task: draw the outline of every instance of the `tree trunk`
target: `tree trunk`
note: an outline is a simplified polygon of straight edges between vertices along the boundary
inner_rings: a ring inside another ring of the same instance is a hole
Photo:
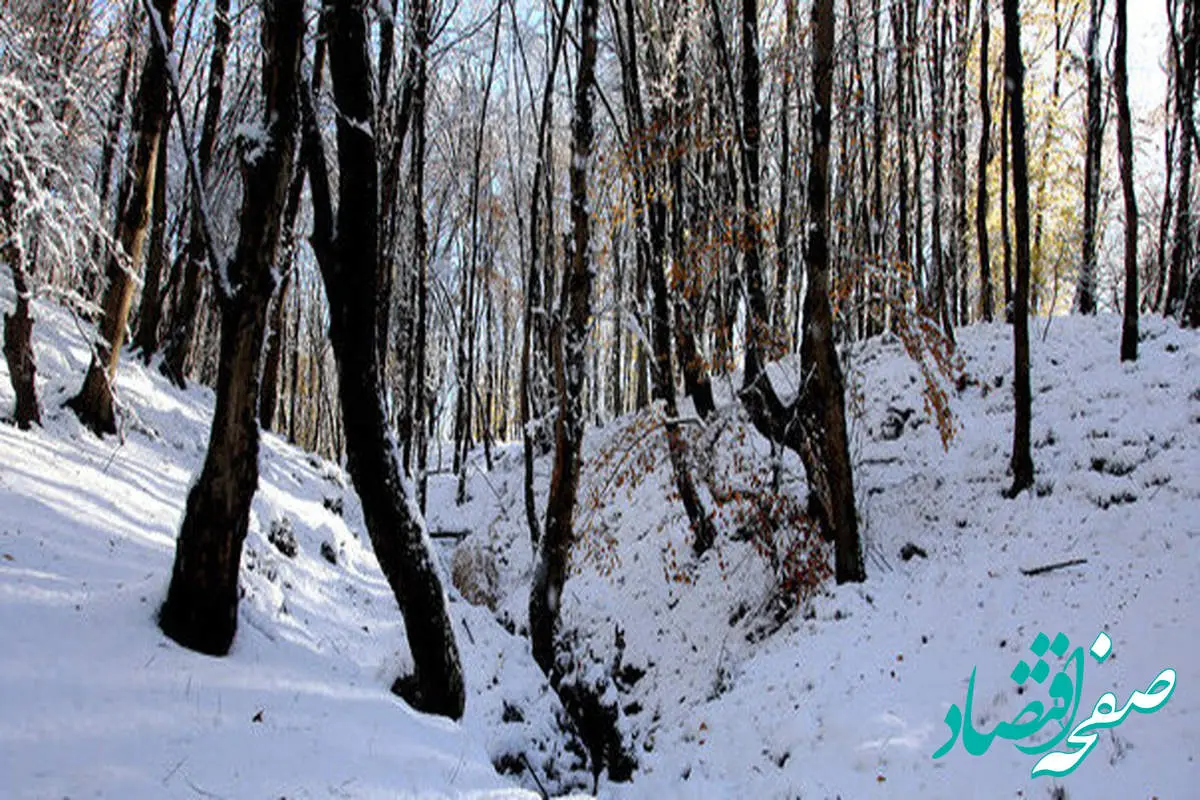
[[[805,329],[801,347],[801,362],[813,374],[806,400],[817,429],[823,433],[819,440],[827,488],[826,511],[835,539],[835,576],[838,583],[864,581],[865,573],[858,529],[844,405],[844,382],[834,342],[829,293],[828,209],[829,186],[828,168],[832,107],[832,87],[834,67],[835,15],[833,0],[815,0],[813,8],[813,78],[815,106],[813,113],[812,154],[808,190],[808,208],[812,221],[806,258],[807,286],[804,304]],[[819,470],[815,464],[809,467],[811,473]]]
[[[945,132],[944,116],[945,96],[945,68],[944,61],[946,30],[947,26],[944,14],[940,13],[939,5],[951,0],[934,0],[931,12],[934,32],[930,68],[931,72],[932,148],[931,249],[933,279],[932,296],[926,302],[933,306],[933,316],[941,322],[946,333],[950,336],[951,328],[946,301],[946,287],[942,229],[943,183],[943,143]]]
[[[429,37],[429,11],[427,0],[414,0],[411,7],[413,15],[414,61],[412,116],[413,133],[410,165],[413,200],[413,257],[416,263],[416,301],[415,338],[411,366],[413,373],[412,388],[412,429],[416,439],[414,451],[415,457],[418,504],[424,514],[426,494],[426,406],[428,259],[428,231],[425,213],[426,107]]]
[[[13,313],[4,315],[4,352],[15,397],[13,422],[22,430],[28,430],[35,424],[42,425],[36,390],[36,363],[32,343],[32,329],[34,321],[30,313],[31,293],[24,265],[24,256],[17,236],[11,236],[6,247],[0,248],[0,256],[8,262],[13,278],[15,297],[15,307]],[[8,209],[3,207],[10,193],[2,178],[0,179],[0,211],[4,211],[6,218]]]
[[[1075,307],[1082,314],[1096,313],[1097,227],[1100,197],[1100,177],[1103,124],[1101,105],[1101,60],[1098,52],[1101,19],[1103,12],[1103,0],[1090,0],[1090,18],[1086,48],[1087,93],[1086,112],[1086,140],[1084,196],[1084,217],[1082,241],[1082,261],[1075,300]]]
[[[593,102],[596,78],[598,0],[581,0],[579,31],[580,55],[576,77],[570,174],[572,231],[568,264],[563,279],[561,302],[562,346],[555,349],[555,373],[559,399],[559,410],[555,426],[555,452],[543,534],[538,551],[530,594],[530,636],[534,658],[548,676],[554,668],[554,640],[569,555],[574,539],[574,514],[578,490],[584,420],[582,407],[587,330],[591,309],[593,274],[590,215],[587,186],[593,142]]]
[[[1163,107],[1165,120],[1164,129],[1164,145],[1163,196],[1160,208],[1156,255],[1155,286],[1150,308],[1161,313],[1163,311],[1169,271],[1169,244],[1171,219],[1174,206],[1173,192],[1175,159],[1174,149],[1178,127],[1178,122],[1172,111],[1173,81],[1173,71],[1168,71],[1168,87]],[[1171,35],[1173,40],[1174,30],[1172,26]]]
[[[170,328],[163,346],[162,372],[180,388],[186,386],[186,369],[193,345],[202,290],[203,267],[206,251],[201,207],[193,202],[192,207],[188,242],[185,248],[186,256],[183,281],[178,302],[172,311]],[[231,33],[229,16],[230,0],[215,0],[213,23],[214,37],[208,76],[204,116],[196,155],[201,185],[207,185],[215,148],[224,90],[224,79]]]
[[[297,93],[305,24],[301,5],[263,3],[265,138],[255,160],[246,162],[240,234],[235,258],[229,269],[229,295],[220,284],[217,289],[222,308],[219,368],[214,416],[207,455],[200,476],[189,493],[184,521],[179,536],[170,588],[159,618],[162,631],[185,647],[216,656],[227,653],[236,631],[240,556],[249,521],[250,505],[257,487],[259,435],[257,424],[259,373],[268,308],[275,285],[274,269],[280,244],[283,210],[294,164],[299,118]]]
[[[909,224],[909,197],[908,128],[910,121],[905,84],[905,78],[908,68],[908,60],[912,58],[911,43],[905,40],[904,2],[894,2],[891,8],[891,17],[894,43],[897,50],[895,61],[896,108],[896,141],[898,153],[898,229],[897,238],[900,273],[912,272]],[[902,299],[907,294],[901,294]]]
[[[980,93],[981,121],[977,175],[976,221],[981,287],[981,308],[983,320],[990,323],[994,317],[994,298],[992,285],[987,221],[989,202],[987,179],[988,165],[990,161],[990,134],[992,122],[988,82],[990,23],[990,12],[988,0],[980,0],[980,28],[981,32],[980,55]]]
[[[1177,57],[1175,82],[1177,117],[1179,121],[1179,159],[1176,198],[1176,209],[1174,239],[1165,300],[1166,313],[1173,316],[1181,314],[1187,290],[1188,275],[1191,271],[1193,251],[1191,214],[1192,170],[1194,142],[1189,134],[1193,121],[1198,46],[1199,10],[1194,2],[1184,1],[1182,60]]]
[[[1011,126],[1016,238],[1017,244],[1014,296],[1014,381],[1015,417],[1013,447],[1010,465],[1014,480],[1007,494],[1012,498],[1033,485],[1034,467],[1031,455],[1031,401],[1028,323],[1028,302],[1030,279],[1030,240],[1026,130],[1024,99],[1024,67],[1022,62],[1020,38],[1019,0],[1004,0],[1006,90],[1009,94]]]
[[[151,25],[161,22],[162,31],[151,30],[151,46],[141,75],[134,112],[135,147],[130,151],[130,170],[123,179],[119,205],[120,210],[114,237],[121,251],[109,258],[98,341],[81,391],[67,402],[85,425],[98,435],[117,432],[111,383],[115,376],[135,290],[134,276],[140,267],[150,215],[160,138],[166,129],[168,94],[166,60],[174,25],[175,0],[154,0],[155,15]]]
[[[152,206],[153,210],[153,220],[151,224],[149,247],[138,317],[138,324],[133,343],[135,350],[139,350],[143,361],[147,365],[158,348],[159,341],[158,330],[161,318],[161,284],[166,261],[168,151],[169,123],[164,125],[157,156]]]
[[[539,255],[544,248],[540,228],[542,217],[541,198],[550,159],[548,143],[551,127],[553,92],[557,67],[566,37],[566,24],[556,26],[551,57],[544,84],[538,121],[538,133],[533,180],[531,185],[529,258],[530,262],[526,277],[521,366],[520,417],[522,432],[524,477],[523,488],[524,509],[532,543],[536,546],[541,536],[541,525],[538,518],[534,490],[534,449],[540,437],[534,429],[534,416],[542,411],[540,403],[535,407],[535,393],[539,393],[540,381],[535,373],[538,354],[547,354],[546,339],[542,332],[544,323],[536,315],[542,303],[543,272],[539,268]],[[566,20],[571,0],[562,0],[562,6],[555,19]],[[546,204],[548,217],[554,200],[547,190]]]
[[[955,66],[957,93],[956,102],[956,119],[954,129],[954,147],[956,155],[954,162],[954,241],[952,250],[954,254],[953,277],[952,318],[957,325],[969,324],[969,271],[967,265],[967,243],[968,235],[967,212],[968,199],[967,182],[967,128],[968,120],[967,97],[967,71],[970,19],[970,0],[956,0],[955,17],[957,43],[955,51]],[[953,344],[953,329],[947,334]]]
[[[741,398],[755,427],[771,441],[784,444],[800,455],[820,512],[818,522],[826,536],[835,542],[835,576],[838,583],[864,581],[865,575],[856,512],[844,406],[844,383],[834,341],[832,311],[829,298],[830,268],[829,235],[829,163],[834,63],[835,24],[833,0],[816,0],[812,13],[814,99],[810,166],[808,180],[809,235],[806,253],[806,286],[801,357],[802,368],[809,377],[791,406],[783,406],[767,375],[759,337],[754,333],[767,320],[765,298],[751,288],[746,336],[746,362]],[[752,40],[744,46],[743,95],[746,182],[756,187],[757,151],[759,141],[756,0],[743,0],[744,35]],[[758,269],[758,260],[750,256],[746,261],[748,287],[761,286],[760,280],[750,271]],[[756,227],[748,228],[748,256],[760,246]],[[746,196],[751,204],[745,214],[756,217],[756,189]]]
[[[461,664],[441,581],[409,477],[402,471],[385,412],[377,347],[378,230],[379,190],[377,152],[373,128],[375,115],[365,7],[353,0],[328,0],[323,8],[329,22],[329,56],[337,118],[339,194],[335,221],[327,167],[315,114],[305,94],[305,145],[314,209],[313,245],[323,276],[330,309],[330,336],[336,356],[349,471],[362,503],[364,516],[376,556],[402,611],[414,663],[414,675],[399,679],[393,689],[417,709],[458,719],[462,715],[465,699]]]
[[[1120,356],[1122,361],[1137,360],[1139,311],[1138,238],[1138,211],[1133,179],[1134,164],[1133,159],[1132,125],[1128,94],[1127,48],[1128,37],[1127,0],[1116,0],[1114,76],[1118,110],[1118,147],[1125,214],[1125,283],[1124,308]]]
[[[271,305],[270,321],[267,329],[266,358],[262,375],[262,384],[259,408],[259,423],[264,431],[274,431],[277,409],[279,402],[279,384],[281,371],[286,324],[286,306],[293,273],[290,268],[285,274]]]
[[[112,166],[120,140],[126,111],[129,82],[136,56],[134,45],[135,41],[139,5],[135,0],[131,0],[127,16],[127,24],[125,32],[125,45],[117,80],[117,87],[111,104],[101,151],[97,193],[102,226],[107,220],[112,183]],[[99,277],[89,266],[85,280],[85,296],[90,300],[96,297],[99,288],[97,284]],[[92,245],[92,262],[98,262],[104,242],[101,236],[94,235]]]
[[[779,177],[779,193],[776,226],[776,270],[771,309],[771,335],[781,352],[786,338],[788,326],[784,318],[790,267],[790,226],[791,142],[790,113],[792,86],[794,81],[793,60],[796,47],[796,0],[785,0],[785,51],[782,81],[782,97],[779,120],[780,144]],[[873,64],[874,68],[878,68],[878,40]],[[876,121],[879,115],[876,106]]]
[[[1007,88],[1002,92],[1001,153],[1001,232],[1002,243],[1005,321],[1010,324],[1013,322],[1012,262],[1012,250],[1009,221],[1010,145],[1009,138],[1010,114],[1009,92]]]

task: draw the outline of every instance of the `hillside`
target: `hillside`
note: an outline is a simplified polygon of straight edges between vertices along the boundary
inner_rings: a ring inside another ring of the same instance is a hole
[[[1012,420],[1010,339],[1004,325],[979,325],[958,332],[965,378],[949,391],[957,433],[946,450],[922,398],[920,374],[895,339],[872,340],[850,355],[856,488],[867,547],[867,584],[823,588],[792,613],[777,613],[771,566],[728,502],[716,550],[696,562],[682,509],[672,497],[664,437],[652,411],[590,431],[579,520],[583,536],[563,598],[563,625],[583,674],[623,709],[620,726],[640,765],[630,784],[600,783],[602,797],[1048,797],[1057,785],[1070,797],[1185,797],[1200,774],[1200,613],[1189,599],[1200,565],[1200,336],[1157,318],[1144,318],[1141,361],[1117,364],[1117,318],[1037,320],[1033,338],[1035,492],[1003,499]],[[203,456],[213,395],[204,388],[181,392],[133,359],[124,359],[117,391],[126,413],[122,438],[98,441],[61,407],[88,363],[79,325],[61,308],[39,301],[34,334],[46,427],[26,434],[0,424],[0,767],[12,797],[518,797],[592,787],[585,767],[560,729],[561,707],[534,665],[524,633],[531,554],[521,501],[521,449],[499,446],[491,473],[476,453],[466,506],[455,506],[451,477],[431,478],[430,528],[469,531],[456,557],[441,543],[444,565],[477,606],[452,590],[451,607],[469,684],[467,716],[460,726],[412,712],[387,691],[409,658],[398,613],[366,540],[360,508],[342,470],[266,435],[243,567],[244,594],[234,651],[219,661],[184,651],[158,633],[152,617],[165,592],[185,491]],[[1027,700],[1008,675],[1041,631],[1086,650],[1100,630],[1112,637],[1113,654],[1100,666],[1088,658],[1080,721],[1103,691],[1145,691],[1163,668],[1175,668],[1177,690],[1162,709],[1106,731],[1079,770],[1057,781],[1029,776],[1036,759],[999,740],[980,758],[957,747],[943,759],[930,758],[947,737],[946,709],[963,703],[975,668],[974,722],[981,731],[1016,717]],[[769,485],[771,452],[746,426],[724,387],[718,417],[690,436],[711,496],[760,493]],[[801,503],[804,486],[798,463],[787,455],[780,464],[780,495]],[[0,364],[0,409],[13,402],[7,372]],[[1087,562],[1034,575],[1021,571],[1075,559]],[[295,537],[293,558],[269,540]],[[774,373],[782,388],[795,365],[783,364]],[[537,463],[543,490],[550,461]],[[925,555],[899,556],[910,542]]]

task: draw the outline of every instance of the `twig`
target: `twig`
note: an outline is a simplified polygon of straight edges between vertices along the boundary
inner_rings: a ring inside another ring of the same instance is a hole
[[[542,800],[548,800],[549,796],[547,791],[539,779],[537,774],[529,760],[526,754],[522,751],[520,757],[526,768],[536,784],[541,794]]]
[[[1020,571],[1023,575],[1029,576],[1033,576],[1064,568],[1083,564],[1087,563],[1087,559],[1082,558],[1049,564],[1029,569],[1022,568]]]

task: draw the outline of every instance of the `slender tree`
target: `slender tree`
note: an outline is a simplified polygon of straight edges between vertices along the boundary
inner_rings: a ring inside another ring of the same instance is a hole
[[[159,340],[158,330],[161,319],[161,288],[168,255],[166,242],[168,217],[167,197],[168,167],[168,133],[165,127],[159,142],[159,151],[156,157],[156,171],[152,204],[152,221],[149,236],[149,245],[136,331],[133,338],[133,348],[139,351],[144,363],[148,363],[158,348]]]
[[[373,127],[376,119],[366,8],[355,0],[327,0],[323,8],[328,28],[329,60],[337,118],[338,197],[335,211],[323,144],[311,99],[304,93],[304,148],[312,198],[314,222],[312,243],[324,280],[330,315],[329,332],[336,360],[348,469],[359,497],[373,548],[402,612],[414,662],[414,674],[400,678],[393,689],[417,709],[458,719],[463,713],[465,698],[461,662],[447,608],[447,601],[410,480],[401,463],[385,409],[379,356],[377,291],[383,266],[379,257],[379,162]]]
[[[1007,494],[1013,498],[1034,484],[1034,467],[1031,454],[1031,404],[1028,305],[1030,278],[1030,240],[1028,175],[1024,97],[1024,67],[1021,54],[1019,0],[1004,0],[1005,60],[1006,91],[1010,107],[1016,239],[1016,265],[1013,303],[1015,420],[1013,445],[1010,465],[1014,481]]]
[[[140,268],[150,217],[160,139],[166,128],[168,104],[167,59],[174,27],[175,0],[152,0],[151,45],[142,71],[134,107],[134,145],[131,149],[129,169],[122,180],[118,203],[119,209],[114,237],[120,249],[108,259],[99,338],[81,390],[68,403],[85,425],[98,435],[116,432],[112,381],[115,377],[136,286],[135,276]]]
[[[1121,343],[1121,361],[1137,360],[1139,299],[1138,250],[1138,210],[1133,178],[1134,171],[1131,116],[1128,95],[1127,45],[1128,39],[1127,0],[1116,0],[1115,21],[1114,73],[1113,78],[1118,109],[1118,147],[1125,214],[1124,240],[1125,280],[1124,309]]]
[[[585,419],[582,407],[586,364],[585,354],[594,269],[591,241],[591,217],[588,201],[588,178],[594,138],[593,115],[596,76],[598,0],[580,0],[579,59],[575,85],[570,175],[571,238],[560,303],[563,332],[561,345],[554,353],[559,408],[555,426],[555,449],[544,531],[539,543],[529,601],[530,636],[534,658],[548,676],[554,668],[554,636],[557,627],[568,556],[574,537],[574,514],[579,481],[580,459]]]
[[[979,147],[977,172],[976,220],[981,289],[981,313],[985,322],[992,322],[994,315],[994,296],[992,284],[987,220],[989,203],[987,179],[988,165],[991,159],[990,136],[992,121],[988,81],[990,26],[990,12],[988,0],[980,0],[980,84],[979,95],[981,114]]]
[[[1186,0],[1183,4],[1182,36],[1174,56],[1175,72],[1176,111],[1179,127],[1179,152],[1174,235],[1165,302],[1166,313],[1179,316],[1183,309],[1194,246],[1191,204],[1193,157],[1196,143],[1193,134],[1196,75],[1200,52],[1200,12],[1195,2]]]
[[[162,372],[181,388],[185,385],[187,365],[192,351],[201,296],[206,245],[202,210],[198,203],[192,203],[189,234],[185,252],[185,267],[178,300],[172,312],[170,326],[163,345]],[[205,99],[205,108],[198,147],[195,154],[201,183],[207,185],[215,151],[224,93],[225,77],[231,33],[229,16],[230,0],[214,0],[213,23],[213,48],[210,58]]]
[[[1082,261],[1075,300],[1075,308],[1082,314],[1094,314],[1096,310],[1097,231],[1100,198],[1101,156],[1103,129],[1101,102],[1102,81],[1099,48],[1100,25],[1104,6],[1103,0],[1090,0],[1090,16],[1086,48],[1087,93],[1086,114],[1086,139],[1084,197],[1084,216],[1082,242]]]

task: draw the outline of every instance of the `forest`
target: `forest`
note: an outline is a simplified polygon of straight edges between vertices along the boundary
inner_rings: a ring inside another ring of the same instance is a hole
[[[1186,595],[1200,557],[1200,238],[1196,119],[1200,2],[1109,0],[137,0],[4,0],[0,10],[0,417],[0,623],[16,644],[0,661],[0,741],[10,742],[14,796],[223,797],[564,796],[963,796],[985,781],[1011,796],[1187,795],[1200,701],[1172,690],[1200,676],[1199,619]],[[1142,715],[1082,747],[1102,710],[1076,712],[1113,679]],[[1065,659],[1068,638],[1082,649],[1046,684],[1010,662]],[[1021,755],[1058,747],[1075,759],[1064,773]]]

